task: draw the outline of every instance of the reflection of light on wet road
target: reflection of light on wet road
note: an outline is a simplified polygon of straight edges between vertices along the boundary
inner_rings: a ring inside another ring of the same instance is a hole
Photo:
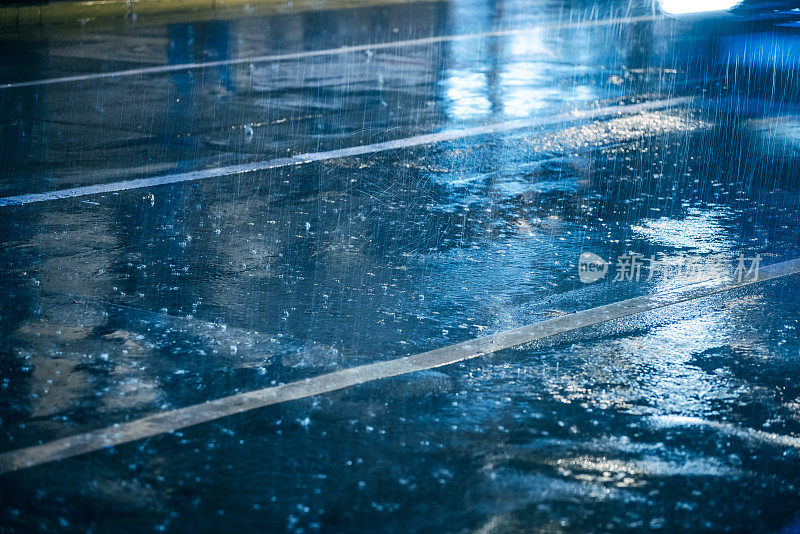
[[[715,414],[715,405],[735,401],[739,393],[737,384],[720,375],[711,375],[692,365],[692,358],[705,350],[725,345],[735,333],[723,311],[688,319],[676,317],[674,323],[655,328],[643,335],[634,335],[621,339],[588,344],[584,353],[579,352],[570,356],[586,359],[588,367],[570,377],[574,384],[566,389],[571,400],[588,402],[592,405],[614,406],[638,414],[677,414],[703,416]],[[586,398],[580,398],[580,391],[586,392]]]
[[[740,4],[743,0],[659,0],[659,4],[661,8],[665,13],[676,15],[698,13],[704,13],[729,10]]]
[[[447,78],[442,82],[449,102],[448,108],[453,117],[459,119],[465,119],[488,114],[491,110],[491,105],[487,97],[488,85],[486,74],[481,72],[474,72],[459,70],[455,70],[450,72]]]
[[[637,235],[659,246],[686,251],[692,254],[702,255],[707,254],[730,253],[737,242],[727,229],[726,222],[732,217],[730,212],[726,207],[720,207],[706,209],[690,208],[684,218],[671,218],[647,219],[638,224],[631,226],[632,231]]]

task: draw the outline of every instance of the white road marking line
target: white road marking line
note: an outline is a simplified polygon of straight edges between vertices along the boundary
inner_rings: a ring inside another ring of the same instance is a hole
[[[153,415],[90,432],[0,454],[0,473],[7,473],[120,445],[264,407],[318,395],[381,379],[449,365],[586,327],[747,286],[800,273],[800,258],[762,267],[757,281],[718,283],[709,281],[667,292],[642,296],[582,311],[533,324],[406,357],[359,366],[273,387],[252,391]],[[791,446],[800,445],[793,437],[784,443]]]
[[[234,165],[174,174],[85,186],[39,193],[24,194],[0,198],[0,207],[25,204],[137,189],[184,182],[204,180],[217,177],[238,175],[265,170],[322,161],[456,140],[464,138],[522,129],[547,126],[673,107],[690,102],[691,97],[680,97],[628,105],[610,106],[545,117],[535,117],[416,136],[389,141],[320,152],[309,153],[245,164]]]
[[[118,78],[171,72],[228,65],[285,61],[358,52],[442,43],[491,37],[504,37],[524,34],[536,31],[552,31],[576,28],[595,27],[618,24],[628,24],[659,19],[661,15],[644,15],[640,16],[583,21],[575,21],[547,24],[540,26],[466,34],[422,38],[370,44],[347,46],[336,48],[281,54],[276,54],[223,60],[148,67],[110,72],[79,75],[2,84],[0,89],[7,89],[114,78]]]

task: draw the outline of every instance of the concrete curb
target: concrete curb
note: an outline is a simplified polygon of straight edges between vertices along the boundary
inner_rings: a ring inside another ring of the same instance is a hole
[[[140,15],[152,15],[179,12],[213,13],[237,9],[268,9],[278,11],[286,10],[337,9],[370,5],[409,3],[416,0],[86,0],[56,2],[37,5],[0,6],[0,28],[28,27],[39,25],[66,23],[79,23],[99,19],[116,19],[134,18]]]

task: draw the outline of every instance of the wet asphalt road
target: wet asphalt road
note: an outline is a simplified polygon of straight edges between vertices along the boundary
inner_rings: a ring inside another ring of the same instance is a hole
[[[622,281],[610,276],[589,285],[578,280],[578,256],[587,251],[613,262],[629,253],[733,273],[738,255],[774,263],[800,256],[799,16],[786,3],[746,4],[728,13],[675,18],[639,5],[454,1],[218,17],[214,20],[149,20],[5,31],[0,37],[0,137],[1,322],[0,451],[11,451],[153,414],[366,363],[388,360],[592,307],[694,282],[692,272],[669,270]],[[800,437],[800,295],[796,276],[659,310],[466,362],[254,411],[110,449],[1,476],[0,524],[5,531],[342,531],[555,532],[636,530],[797,531]],[[569,116],[572,110],[619,108],[592,121]],[[494,132],[444,139],[449,133],[490,123]],[[663,100],[661,108],[637,113],[635,104]],[[262,165],[292,156],[316,161]],[[538,123],[516,128],[512,121],[533,118]],[[441,134],[443,140],[413,141],[426,134]],[[76,188],[115,185],[99,193]]]

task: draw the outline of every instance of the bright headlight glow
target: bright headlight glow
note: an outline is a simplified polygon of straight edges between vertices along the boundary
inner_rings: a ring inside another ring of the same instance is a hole
[[[718,11],[726,11],[740,4],[742,0],[659,0],[660,7],[665,13],[677,15],[684,14],[713,12]]]

